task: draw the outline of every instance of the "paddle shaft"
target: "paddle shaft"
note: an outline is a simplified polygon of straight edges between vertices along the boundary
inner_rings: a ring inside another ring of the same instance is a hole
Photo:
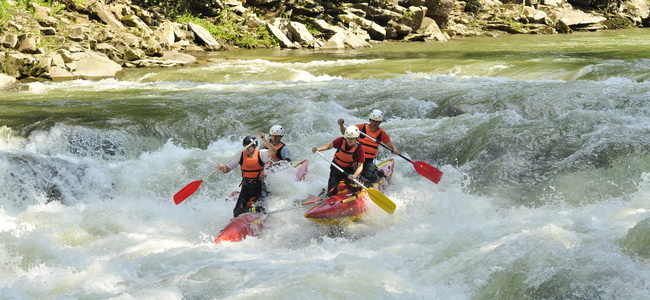
[[[256,142],[256,140],[254,140],[239,151],[224,163],[224,165],[241,155],[241,153]],[[200,181],[204,181],[205,180],[217,172],[219,169],[217,168],[203,179]]]
[[[203,181],[211,176],[220,169],[217,168],[203,179],[191,182],[173,196],[174,201],[176,205],[177,205],[186,199],[190,196],[199,188]],[[225,163],[227,163],[239,156],[242,152],[255,143],[255,140],[251,141],[251,142],[238,152]]]
[[[360,133],[369,139],[377,143],[386,149],[392,152],[394,150],[392,149],[383,143],[379,141],[378,141],[374,138],[361,131],[360,132]],[[405,159],[410,162],[412,162],[411,160],[401,154],[396,154],[399,156]],[[346,123],[343,124],[347,127],[350,126]]]
[[[353,181],[365,189],[369,196],[372,201],[376,204],[382,209],[392,215],[396,207],[395,203],[388,198],[379,191],[373,188],[368,188],[362,184],[362,183],[355,179]],[[345,172],[341,167],[337,165],[333,162],[328,160],[320,151],[316,151],[322,158],[328,161],[331,165],[335,167],[341,172],[349,177],[350,175]]]
[[[350,175],[344,171],[341,167],[330,161],[319,151],[316,151],[316,153],[317,153],[326,160],[328,160],[332,166],[336,167],[339,171],[349,177]],[[353,179],[354,182],[361,186],[365,189],[368,189],[364,185],[357,180],[355,179]]]
[[[288,207],[281,209],[265,212],[267,214],[272,214],[287,211],[297,209],[303,207],[309,207],[317,204],[321,202],[320,201],[316,201],[316,202],[310,204],[304,205],[300,205]]]
[[[256,140],[253,140],[252,142],[247,145],[239,151],[224,163],[224,165],[241,155],[241,153],[256,142]],[[219,170],[218,168],[216,169],[203,179],[200,181],[204,181],[205,180],[217,172]]]
[[[397,155],[411,163],[414,167],[418,173],[434,182],[434,183],[438,184],[442,176],[442,171],[426,163],[421,161],[415,162],[399,153]],[[393,150],[383,143],[379,141],[363,132],[359,132],[367,138],[377,143],[392,152]],[[344,123],[345,126],[348,126],[348,124]]]

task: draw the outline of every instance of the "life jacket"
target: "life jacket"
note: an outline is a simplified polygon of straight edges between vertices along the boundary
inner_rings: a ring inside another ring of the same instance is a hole
[[[358,143],[350,149],[344,151],[344,144],[348,143],[344,140],[342,140],[334,156],[334,163],[339,166],[343,168],[353,167],[357,160],[357,149],[360,145]]]
[[[382,134],[384,134],[384,130],[380,128],[374,132],[370,132],[370,124],[364,124],[364,127],[360,130],[365,134],[363,137],[359,138],[358,142],[364,146],[365,153],[366,159],[370,159],[375,158],[378,150],[379,143],[376,142],[365,136],[373,137],[376,141],[381,141]]]
[[[264,164],[260,156],[260,150],[256,149],[252,157],[248,157],[243,151],[239,162],[243,178],[251,180],[261,178],[264,174]]]
[[[281,151],[284,146],[285,148],[285,144],[282,142],[281,142],[277,145],[272,145],[275,147],[276,151],[276,153],[272,158],[273,161],[277,161],[285,159],[282,156]],[[268,149],[265,144],[264,149]]]

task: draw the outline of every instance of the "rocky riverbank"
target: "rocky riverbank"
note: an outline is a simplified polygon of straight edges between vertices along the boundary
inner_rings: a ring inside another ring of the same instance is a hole
[[[412,0],[322,2],[307,0],[257,0],[241,2],[236,0],[218,0],[214,1],[194,1],[196,13],[200,13],[204,24],[215,24],[213,16],[226,12],[239,23],[242,34],[261,29],[272,36],[278,47],[289,49],[359,49],[388,40],[416,42],[439,42],[469,36],[498,36],[506,34],[566,34],[578,30],[599,30],[648,26],[650,11],[648,0],[624,0],[619,2],[584,0],[525,0],[514,3],[509,0]],[[196,22],[176,22],[168,18],[159,6],[146,7],[135,5],[129,0],[99,0],[82,5],[70,0],[60,0],[51,4],[32,2],[27,3],[8,0],[7,11],[11,17],[0,23],[2,30],[0,37],[0,90],[16,89],[22,82],[35,80],[56,81],[79,79],[96,79],[117,77],[123,68],[152,67],[174,67],[197,63],[194,53],[228,50],[235,46],[231,42],[218,40],[210,31]],[[269,47],[261,43],[252,47]]]

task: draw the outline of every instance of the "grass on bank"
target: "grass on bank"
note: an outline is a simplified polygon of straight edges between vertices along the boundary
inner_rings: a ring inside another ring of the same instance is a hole
[[[186,14],[176,18],[175,22],[182,23],[191,22],[200,25],[210,32],[218,41],[227,43],[242,48],[252,49],[260,47],[272,47],[278,45],[278,41],[270,35],[267,29],[262,25],[255,28],[249,28],[250,32],[241,29],[246,27],[243,20],[234,16],[227,10],[223,10],[220,15],[213,20],[207,19],[202,19],[196,16]]]
[[[56,2],[52,0],[13,0],[14,5],[10,5],[8,0],[0,0],[0,22],[3,23],[12,19],[12,10],[16,10],[16,9],[32,11],[33,14],[33,10],[29,3],[32,2],[44,7],[48,7],[52,9],[52,14],[57,14],[57,12],[66,9],[64,4]],[[72,0],[76,3],[82,6],[85,0]]]

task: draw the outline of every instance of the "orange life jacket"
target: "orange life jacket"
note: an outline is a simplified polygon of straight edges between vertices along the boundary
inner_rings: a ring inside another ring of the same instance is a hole
[[[359,143],[363,145],[365,151],[365,155],[367,159],[375,158],[378,150],[379,143],[376,142],[368,138],[364,135],[361,136],[364,136],[358,139]],[[374,132],[370,132],[370,124],[364,124],[364,127],[360,130],[365,134],[373,138],[377,141],[381,141],[382,134],[385,134],[384,130],[380,128]]]
[[[281,142],[277,145],[272,145],[274,146],[276,150],[276,154],[272,157],[272,160],[277,161],[284,159],[281,155],[281,152],[282,148],[286,145],[282,142]],[[267,149],[268,149],[265,144],[264,148]]]
[[[256,149],[252,157],[248,157],[248,155],[242,152],[239,164],[242,172],[242,177],[246,179],[257,179],[261,178],[264,174],[264,164],[261,159],[260,154],[260,150]]]
[[[358,143],[350,149],[344,151],[344,144],[348,143],[344,140],[342,140],[341,143],[337,149],[337,151],[334,156],[334,163],[343,168],[352,167],[355,165],[357,158],[357,149],[360,145]]]

